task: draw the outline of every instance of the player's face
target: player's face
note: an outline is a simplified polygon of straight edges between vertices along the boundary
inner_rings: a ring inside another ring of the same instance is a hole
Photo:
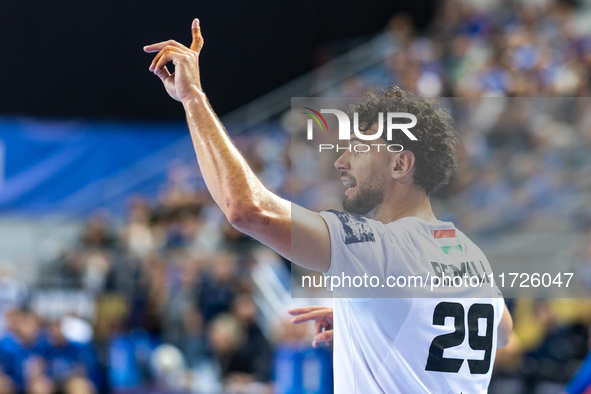
[[[363,147],[359,147],[359,151],[355,151],[355,146],[365,143],[352,137],[350,141],[351,149],[342,154],[335,163],[335,167],[341,172],[341,179],[344,185],[349,188],[345,191],[345,197],[343,201],[343,207],[345,211],[352,214],[365,215],[376,209],[384,201],[388,176],[388,155],[382,148],[380,152],[373,146],[368,152],[361,152]]]

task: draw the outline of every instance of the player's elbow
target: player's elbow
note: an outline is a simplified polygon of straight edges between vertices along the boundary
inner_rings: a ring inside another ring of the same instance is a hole
[[[230,224],[238,230],[243,232],[247,232],[254,227],[269,220],[265,216],[262,209],[257,204],[249,202],[236,202],[232,203],[229,203],[225,212],[226,217]]]

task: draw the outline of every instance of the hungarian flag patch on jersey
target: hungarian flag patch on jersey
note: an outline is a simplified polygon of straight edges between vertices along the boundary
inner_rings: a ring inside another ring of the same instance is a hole
[[[434,237],[437,243],[443,252],[447,254],[461,253],[463,250],[458,238],[456,237],[456,233],[455,229],[448,229],[444,230],[434,230]]]

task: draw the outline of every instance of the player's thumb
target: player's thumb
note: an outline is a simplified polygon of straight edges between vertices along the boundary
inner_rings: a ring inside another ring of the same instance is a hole
[[[333,338],[333,330],[328,330],[314,336],[313,341],[313,346],[315,347],[322,343],[324,343],[332,340]]]
[[[200,24],[199,19],[195,18],[192,23],[192,43],[190,47],[191,50],[199,52],[202,49],[204,41],[201,32]]]

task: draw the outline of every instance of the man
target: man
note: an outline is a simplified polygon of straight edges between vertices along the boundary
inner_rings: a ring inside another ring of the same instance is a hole
[[[48,348],[47,338],[42,331],[40,319],[36,314],[27,308],[23,307],[16,312],[8,334],[0,342],[0,354],[2,354],[2,365],[6,373],[12,380],[18,392],[29,392],[33,393],[52,392],[54,384],[47,374],[45,358]]]
[[[148,54],[158,52],[149,69],[161,79],[169,95],[183,104],[200,168],[211,195],[234,227],[267,245],[291,261],[305,268],[333,275],[361,275],[371,273],[383,278],[395,274],[442,275],[462,265],[464,273],[485,270],[481,274],[492,272],[486,258],[476,246],[450,223],[437,221],[431,209],[428,194],[447,182],[456,164],[456,137],[447,115],[424,100],[411,100],[398,88],[389,89],[382,96],[370,98],[354,107],[363,133],[376,133],[377,111],[413,113],[419,121],[419,127],[412,129],[418,140],[400,152],[375,149],[361,153],[352,149],[345,151],[335,164],[347,189],[343,205],[346,211],[359,215],[369,215],[372,219],[334,211],[316,213],[291,203],[270,192],[257,177],[232,142],[207,100],[201,86],[198,60],[203,43],[199,22],[196,18],[192,25],[193,40],[190,49],[172,40],[143,47]],[[470,289],[455,290],[441,287],[429,297],[415,298],[382,298],[378,296],[335,298],[334,325],[334,347],[335,393],[481,393],[487,390],[497,347],[503,347],[508,341],[512,324],[502,298],[476,298]],[[165,66],[171,61],[176,71],[172,75]],[[466,263],[477,261],[481,268]],[[351,146],[361,141],[352,139]]]

